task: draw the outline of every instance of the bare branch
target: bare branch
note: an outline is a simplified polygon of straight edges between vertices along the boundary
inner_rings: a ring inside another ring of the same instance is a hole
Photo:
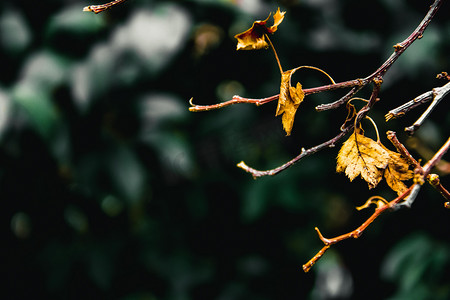
[[[388,131],[387,133],[387,137],[395,147],[400,154],[407,160],[409,164],[414,166],[416,168],[421,168],[421,166],[418,161],[414,159],[407,149],[406,149],[404,145],[399,142],[394,131]]]
[[[252,175],[254,179],[264,176],[270,176],[275,175],[279,173],[293,165],[303,158],[313,154],[323,149],[328,148],[334,147],[336,142],[345,136],[353,126],[352,126],[345,129],[335,137],[319,145],[310,148],[306,150],[303,147],[300,154],[291,160],[284,164],[276,168],[269,170],[262,171],[254,169],[246,165],[242,160],[237,166]]]
[[[385,116],[386,121],[404,116],[405,114],[414,108],[425,103],[429,102],[433,97],[433,92],[431,91],[427,91],[429,92],[424,93],[410,101],[396,108],[389,111]]]
[[[406,131],[411,135],[421,126],[424,121],[431,113],[434,109],[440,102],[450,91],[450,82],[443,86],[438,88],[434,88],[432,91],[433,96],[433,100],[427,109],[420,117],[412,126],[406,128],[405,131]]]
[[[245,103],[254,104],[258,106],[271,102],[278,99],[279,98],[279,94],[270,97],[258,99],[246,98],[236,95],[230,100],[225,102],[215,104],[211,105],[197,105],[192,102],[193,98],[191,98],[189,102],[191,106],[188,110],[192,112],[197,112],[208,111],[218,109],[235,104]]]

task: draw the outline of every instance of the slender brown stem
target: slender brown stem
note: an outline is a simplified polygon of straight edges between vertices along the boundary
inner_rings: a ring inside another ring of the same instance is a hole
[[[423,33],[430,22],[443,2],[443,0],[436,0],[430,7],[429,11],[421,22],[417,27],[410,35],[410,36],[400,43],[393,46],[395,50],[387,60],[374,72],[365,78],[360,80],[362,84],[360,86],[362,87],[373,81],[376,78],[381,78],[390,68],[393,64],[408,47],[417,39],[422,37]],[[323,104],[315,109],[321,111],[323,110],[336,108],[346,102],[341,100],[341,99],[331,104]],[[346,100],[350,99],[354,95],[353,90],[348,94],[352,93],[352,95],[344,99]]]
[[[191,107],[189,109],[190,111],[195,112],[208,111],[218,109],[235,104],[240,104],[245,103],[254,104],[257,106],[259,106],[279,99],[279,94],[264,98],[257,99],[251,98],[246,98],[236,95],[230,100],[223,102],[210,105],[197,105],[192,102],[192,97],[190,100]],[[357,79],[323,86],[312,88],[303,89],[305,96],[308,95],[343,88],[351,87],[355,87],[356,91],[347,98],[349,98],[358,91],[362,87],[363,81]],[[331,109],[329,108],[317,109],[320,110]],[[331,105],[324,104],[323,107]],[[345,103],[346,99],[343,100],[342,103]]]
[[[433,99],[433,95],[432,91],[428,91],[428,92],[422,94],[418,96],[412,100],[396,108],[389,111],[385,116],[386,121],[388,121],[392,119],[398,118],[404,115],[412,109],[423,104],[428,102]]]
[[[398,141],[396,134],[394,131],[388,131],[387,133],[387,137],[395,147],[400,154],[407,160],[409,164],[414,166],[416,168],[422,168],[418,161],[414,159],[407,149],[406,150],[405,146]]]
[[[410,36],[400,43],[393,46],[395,50],[387,60],[373,73],[365,79],[369,79],[384,75],[393,64],[408,47],[416,40],[422,37],[425,30],[444,1],[445,0],[435,0],[433,4],[431,5],[429,10],[426,15],[421,22],[416,28],[410,35]]]
[[[450,138],[448,138],[448,140],[446,142],[435,154],[423,167],[423,176],[425,176],[426,177],[430,172],[433,167],[441,160],[443,155],[449,150],[450,146]]]
[[[333,138],[319,145],[310,148],[306,150],[302,149],[301,153],[293,159],[278,167],[270,170],[261,171],[250,167],[243,161],[237,164],[238,167],[251,174],[255,179],[259,177],[266,176],[270,176],[275,175],[283,171],[296,163],[303,158],[313,154],[317,152],[326,148],[330,148],[334,147],[336,143],[348,133],[353,127],[353,125],[343,129],[342,133],[341,132]]]
[[[268,42],[271,48],[272,49],[276,59],[281,75],[283,72],[283,70],[278,56],[274,46],[271,41],[268,35],[266,34],[264,35]]]
[[[445,85],[441,87],[435,88],[431,91],[433,100],[429,106],[425,111],[419,118],[412,126],[406,128],[405,131],[409,133],[410,135],[414,133],[422,124],[440,102],[450,91],[450,82]]]
[[[208,111],[218,109],[235,104],[244,103],[254,104],[258,106],[271,102],[278,99],[280,95],[275,95],[270,97],[258,99],[246,98],[241,97],[237,95],[235,95],[232,99],[225,102],[223,102],[211,105],[197,105],[192,102],[193,98],[191,98],[189,102],[191,106],[188,110],[192,112],[197,112]]]
[[[336,101],[332,103],[318,105],[315,109],[318,111],[323,111],[333,109],[338,107],[342,105],[348,101],[357,93],[363,88],[363,85],[359,85],[361,86],[356,86],[351,89],[348,93]]]

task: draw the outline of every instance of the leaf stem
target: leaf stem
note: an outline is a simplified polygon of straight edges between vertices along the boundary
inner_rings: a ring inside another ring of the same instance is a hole
[[[271,48],[272,49],[276,59],[281,75],[283,72],[283,70],[278,56],[274,46],[269,37],[267,34],[264,34],[264,35],[268,42]]]

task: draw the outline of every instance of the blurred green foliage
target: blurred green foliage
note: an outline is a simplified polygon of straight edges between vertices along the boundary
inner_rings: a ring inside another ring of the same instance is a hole
[[[340,243],[306,275],[300,267],[322,246],[313,229],[317,225],[327,237],[353,230],[371,213],[352,209],[375,193],[390,198],[395,196],[384,186],[370,192],[363,181],[350,182],[334,171],[337,149],[325,150],[273,178],[253,179],[234,166],[242,159],[259,169],[272,168],[297,155],[302,147],[307,148],[333,137],[345,116],[345,110],[315,113],[313,106],[338,99],[339,91],[308,97],[298,113],[292,136],[285,137],[273,103],[260,107],[242,105],[206,113],[188,113],[188,100],[193,96],[195,103],[210,104],[229,99],[234,93],[254,98],[277,94],[280,73],[270,51],[236,52],[233,35],[246,29],[256,19],[262,19],[279,6],[288,13],[273,39],[283,66],[314,65],[329,72],[337,82],[366,76],[377,68],[392,52],[392,45],[404,39],[421,20],[429,5],[423,1],[365,1],[347,0],[259,1],[203,0],[176,1],[134,0],[101,14],[81,12],[84,6],[95,3],[67,0],[3,0],[0,5],[0,194],[3,200],[2,218],[4,231],[2,297],[6,299],[174,299],[364,299],[368,296],[379,299],[449,299],[449,216],[437,191],[425,187],[411,209],[386,215],[372,225],[362,239]],[[407,116],[384,124],[383,115],[389,110],[442,83],[434,78],[440,71],[450,71],[450,9],[445,2],[422,39],[416,42],[386,75],[380,101],[372,115],[382,132],[392,128],[400,132],[421,114],[418,108]],[[449,136],[450,118],[444,101],[418,133],[419,140],[433,151]],[[321,75],[305,72],[298,75],[305,88],[324,83]],[[440,180],[449,187],[448,176]]]

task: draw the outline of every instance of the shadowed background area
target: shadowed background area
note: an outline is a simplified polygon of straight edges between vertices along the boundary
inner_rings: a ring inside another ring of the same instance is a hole
[[[308,96],[298,110],[291,137],[286,137],[279,118],[275,118],[275,102],[259,107],[243,104],[203,113],[188,112],[190,97],[197,104],[211,104],[231,99],[236,94],[251,98],[267,97],[278,93],[281,78],[272,51],[236,51],[234,35],[248,29],[254,20],[263,20],[279,6],[288,13],[272,39],[285,71],[304,64],[324,69],[338,82],[367,76],[380,66],[393,51],[392,45],[405,39],[421,21],[431,1],[286,0],[282,1],[246,0],[200,0],[178,1],[132,0],[98,15],[81,10],[92,3],[75,0],[3,0],[0,4],[0,178],[2,237],[2,297],[8,299],[126,299],[171,300],[368,299],[448,299],[450,295],[450,214],[443,207],[444,199],[430,187],[425,185],[412,208],[382,215],[358,240],[347,240],[333,247],[307,275],[300,269],[322,246],[313,228],[317,225],[326,238],[342,234],[359,226],[371,214],[373,207],[360,212],[353,209],[375,194],[392,200],[396,195],[383,183],[375,190],[367,190],[367,184],[358,178],[351,184],[343,174],[335,174],[335,159],[339,148],[329,149],[307,158],[275,177],[254,180],[235,165],[241,160],[258,169],[271,169],[286,162],[305,149],[335,137],[346,116],[345,108],[319,113],[313,107],[339,99],[346,91],[337,91]],[[446,98],[413,138],[407,138],[402,131],[419,117],[425,107],[416,108],[403,118],[384,122],[384,113],[445,82],[434,77],[442,71],[450,72],[450,3],[444,3],[422,38],[412,45],[386,74],[380,97],[371,115],[378,126],[383,143],[393,150],[383,133],[393,129],[416,157],[427,161],[450,135],[449,102]],[[307,69],[295,73],[293,82],[300,81],[305,88],[328,84],[324,75]],[[376,138],[371,123],[362,123],[368,136]],[[449,189],[450,181],[442,172],[441,182]],[[369,89],[360,92],[361,98],[370,95]]]

